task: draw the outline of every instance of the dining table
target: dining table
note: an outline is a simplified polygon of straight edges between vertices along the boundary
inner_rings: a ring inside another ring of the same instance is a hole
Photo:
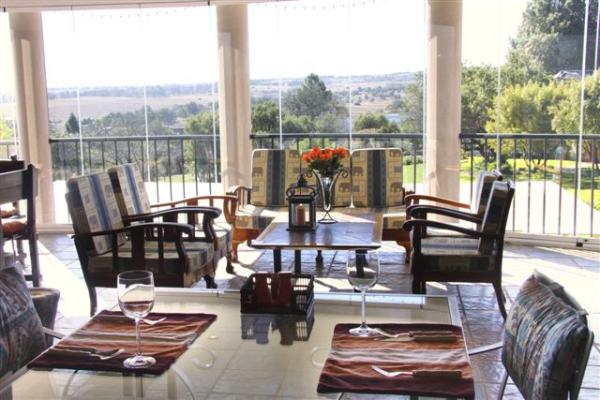
[[[362,398],[355,393],[318,393],[317,388],[321,371],[330,351],[334,327],[341,323],[360,325],[360,295],[352,292],[315,293],[314,314],[309,316],[240,313],[240,293],[235,291],[209,290],[182,288],[157,288],[153,313],[214,313],[218,318],[189,347],[166,372],[158,376],[66,369],[30,369],[7,387],[0,391],[0,399],[183,399],[261,398],[272,399]],[[439,295],[414,295],[380,292],[367,294],[367,323],[428,323],[461,326],[461,320],[455,297]],[[378,397],[370,393],[363,398]]]

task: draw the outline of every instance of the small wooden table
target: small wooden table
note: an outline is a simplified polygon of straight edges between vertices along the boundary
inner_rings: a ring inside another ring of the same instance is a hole
[[[294,250],[294,267],[296,275],[301,273],[301,250],[313,249],[320,250],[362,250],[377,249],[381,247],[382,233],[382,224],[383,216],[381,212],[369,211],[360,213],[346,213],[334,212],[333,217],[339,222],[331,224],[318,224],[317,231],[288,231],[288,223],[278,220],[274,221],[260,234],[258,238],[252,241],[252,246],[261,249],[272,249],[274,258],[274,272],[280,272],[282,264],[281,259],[281,250],[286,249]]]

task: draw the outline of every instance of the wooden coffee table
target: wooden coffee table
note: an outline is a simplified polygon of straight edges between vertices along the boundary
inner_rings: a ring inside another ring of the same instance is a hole
[[[382,214],[378,212],[369,212],[357,214],[351,214],[335,212],[332,216],[339,222],[331,224],[318,224],[317,230],[313,232],[288,231],[288,222],[277,220],[273,222],[260,234],[258,238],[252,241],[252,246],[261,249],[272,249],[274,258],[274,272],[281,272],[281,250],[294,250],[294,267],[296,275],[301,273],[301,251],[309,249],[318,250],[367,250],[381,248],[382,232]]]

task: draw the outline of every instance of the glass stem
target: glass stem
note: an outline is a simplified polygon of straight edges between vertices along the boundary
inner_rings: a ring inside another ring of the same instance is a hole
[[[140,330],[139,328],[140,320],[139,318],[135,318],[136,332],[137,352],[137,356],[141,356],[141,349]]]
[[[367,328],[366,319],[365,305],[366,301],[366,290],[362,290],[361,293],[362,297],[361,308],[361,319],[362,323],[361,324],[361,328]]]

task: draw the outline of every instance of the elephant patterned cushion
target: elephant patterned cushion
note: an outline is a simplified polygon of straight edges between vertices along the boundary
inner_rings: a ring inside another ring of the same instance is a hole
[[[299,152],[294,150],[282,150],[258,149],[253,151],[252,164],[252,204],[256,206],[265,207],[282,207],[287,205],[285,193],[287,189],[291,184],[296,183],[301,170],[301,156]]]
[[[559,295],[553,286],[559,286],[539,274],[535,274],[525,281],[511,308],[506,321],[504,333],[504,343],[502,353],[502,361],[510,376],[526,399],[567,399],[572,375],[577,370],[577,364],[583,355],[588,332],[584,310],[575,307]]]
[[[122,216],[132,216],[151,212],[149,199],[146,191],[143,176],[140,167],[138,163],[132,163],[111,167],[108,171],[119,208]]]
[[[4,268],[0,272],[0,377],[20,368],[43,351],[46,345],[41,322],[33,303],[26,283],[21,273],[15,268]]]
[[[355,207],[387,207],[400,206],[404,204],[403,174],[402,163],[402,153],[400,149],[395,149],[388,148],[384,149],[366,149],[354,150],[351,155],[352,185],[352,198]]]
[[[67,183],[69,208],[75,233],[86,233],[112,230],[122,228],[123,224],[121,215],[109,176],[107,172],[98,173],[69,179]],[[112,240],[111,235],[93,236],[93,247],[90,254],[102,254],[112,249]],[[125,240],[125,236],[119,236],[118,244],[122,244]]]

